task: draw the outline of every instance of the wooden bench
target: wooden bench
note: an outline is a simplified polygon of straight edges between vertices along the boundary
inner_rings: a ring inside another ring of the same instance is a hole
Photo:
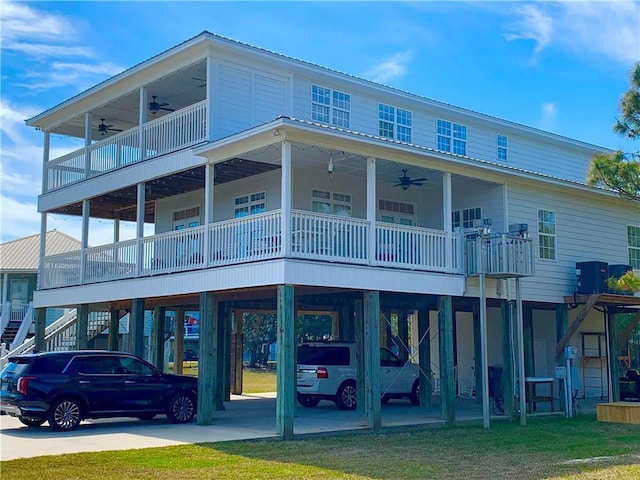
[[[599,421],[617,423],[635,424],[640,425],[640,402],[632,402],[620,401],[622,402],[601,403],[596,405],[597,413],[597,420]]]

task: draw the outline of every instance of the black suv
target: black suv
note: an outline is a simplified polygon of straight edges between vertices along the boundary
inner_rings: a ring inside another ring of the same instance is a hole
[[[24,424],[31,427],[37,427],[48,421],[52,428],[59,431],[69,431],[77,428],[81,420],[91,418],[132,417],[149,420],[160,414],[165,414],[171,423],[185,423],[191,421],[196,413],[197,391],[197,379],[193,377],[160,373],[153,365],[134,355],[122,352],[81,350],[75,351],[43,352],[12,357],[0,374],[0,413],[15,416]]]

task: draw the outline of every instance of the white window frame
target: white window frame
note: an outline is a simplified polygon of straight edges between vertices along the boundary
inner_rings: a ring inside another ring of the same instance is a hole
[[[317,189],[311,189],[311,210],[316,213],[335,214],[335,215],[350,216],[352,215],[352,195],[348,193]]]
[[[632,225],[627,225],[627,238],[628,246],[629,264],[635,270],[640,270],[640,226]]]
[[[496,140],[497,152],[497,160],[503,162],[508,162],[508,137],[503,134],[497,134]]]
[[[264,212],[266,209],[266,191],[257,191],[259,192],[254,192],[244,195],[238,196],[234,198],[234,217],[236,218],[249,215],[252,215]]]
[[[540,260],[556,260],[557,256],[557,216],[555,211],[542,209],[538,209],[537,214],[539,247],[538,252]]]
[[[380,102],[378,105],[378,132],[380,137],[385,138],[394,139],[406,143],[412,143],[412,112],[407,110]]]
[[[452,153],[463,156],[467,156],[467,126],[443,119],[437,119],[436,124],[436,148],[441,151]]]
[[[201,222],[200,211],[200,206],[196,205],[188,208],[184,208],[180,210],[176,210],[172,212],[172,230],[181,230],[200,226]]]
[[[473,228],[475,220],[483,220],[482,211],[482,207],[472,207],[469,208],[452,211],[452,228],[457,228],[461,227],[466,228]]]
[[[417,223],[417,205],[409,202],[401,202],[397,200],[380,198],[377,205],[379,221],[389,223],[408,226],[415,226]]]
[[[341,91],[335,90],[312,83],[311,92],[311,117],[313,121],[329,124],[346,129],[350,128],[350,115],[351,95]]]

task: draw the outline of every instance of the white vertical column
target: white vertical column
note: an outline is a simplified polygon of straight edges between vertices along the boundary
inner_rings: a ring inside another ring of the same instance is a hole
[[[203,240],[204,248],[204,252],[201,252],[205,267],[209,266],[209,254],[212,250],[210,246],[211,239],[209,234],[210,232],[210,223],[212,223],[214,206],[214,192],[215,170],[215,166],[209,163],[205,164],[205,188],[204,192],[205,196],[204,201],[204,242]]]
[[[282,255],[287,258],[291,252],[291,236],[292,238],[291,225],[292,195],[292,170],[291,143],[288,141],[283,141],[281,145],[281,235]]]
[[[114,215],[114,219],[113,238],[113,242],[116,243],[120,241],[120,215],[117,211]]]
[[[210,53],[207,58],[206,71],[206,86],[205,84],[206,92],[206,137],[208,141],[213,141],[215,134],[214,116],[215,98],[215,73],[216,65],[214,60]]]
[[[451,272],[453,269],[453,259],[454,251],[453,253],[452,228],[452,200],[451,177],[451,173],[443,172],[443,227],[446,235],[445,254],[445,268],[447,272]]]
[[[50,186],[49,182],[49,178],[48,165],[50,154],[50,132],[44,132],[43,153],[43,158],[42,181],[42,194],[48,191]]]
[[[89,227],[90,209],[90,199],[84,199],[82,203],[81,248],[80,275],[80,283],[84,283],[85,278],[86,266],[86,250],[88,246]]]
[[[136,276],[141,274],[143,263],[143,248],[142,239],[144,235],[145,200],[145,182],[141,182],[137,184],[137,199],[136,222]]]
[[[367,157],[367,178],[366,189],[367,195],[366,204],[367,220],[370,226],[369,233],[368,251],[369,261],[370,264],[374,263],[376,258],[376,204],[377,200],[376,195],[376,159],[372,157]]]
[[[89,147],[91,146],[91,115],[88,111],[85,114],[85,179],[90,178],[91,174],[91,160],[90,151]]]
[[[518,388],[520,416],[520,425],[526,425],[526,419],[525,378],[524,344],[524,332],[523,309],[521,282],[520,276],[515,278],[516,298],[516,309],[517,319],[516,324],[518,349],[517,347],[518,377]]]
[[[139,160],[146,158],[145,137],[144,131],[145,125],[147,121],[147,100],[148,100],[146,87],[140,87],[139,94],[139,150],[140,148]]]

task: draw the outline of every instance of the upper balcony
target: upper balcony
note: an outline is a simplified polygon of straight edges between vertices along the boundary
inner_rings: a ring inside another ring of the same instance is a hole
[[[48,192],[100,175],[165,154],[193,146],[205,141],[207,137],[206,119],[207,115],[206,100],[194,104],[145,123],[140,126],[112,135],[85,148],[80,149],[46,163],[44,174],[46,180],[43,193]]]

